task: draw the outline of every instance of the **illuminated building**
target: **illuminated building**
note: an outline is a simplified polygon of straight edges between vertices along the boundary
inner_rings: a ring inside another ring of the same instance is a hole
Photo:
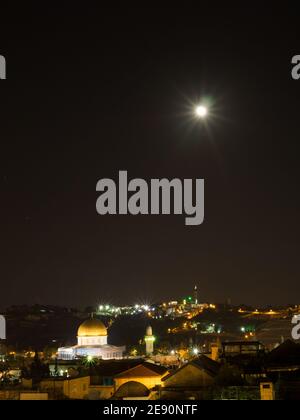
[[[119,359],[123,358],[123,354],[125,351],[125,346],[118,347],[107,344],[107,340],[108,336],[106,327],[104,325],[99,319],[92,318],[85,321],[79,326],[77,334],[77,345],[70,347],[63,347],[58,349],[58,359],[63,360],[72,360],[81,357],[97,358],[105,360],[115,359]]]
[[[154,344],[155,338],[152,333],[152,327],[150,326],[148,326],[146,330],[146,335],[144,339],[145,339],[146,347],[146,354],[148,355],[152,355],[154,350]]]
[[[143,385],[149,393],[150,390],[157,386],[162,386],[162,380],[165,376],[169,374],[168,370],[165,367],[150,363],[144,362],[118,374],[114,378],[116,392],[115,396],[119,397],[125,393],[125,396],[129,396],[131,395],[126,395],[128,391],[128,386],[130,389],[130,385],[137,384]]]

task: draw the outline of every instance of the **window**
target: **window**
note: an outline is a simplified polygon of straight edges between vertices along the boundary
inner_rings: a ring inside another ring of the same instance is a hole
[[[113,386],[113,379],[110,377],[104,377],[103,380],[103,385],[106,386]]]

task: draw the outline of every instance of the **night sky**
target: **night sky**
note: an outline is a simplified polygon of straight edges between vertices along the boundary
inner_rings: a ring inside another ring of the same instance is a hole
[[[36,8],[27,5],[13,11],[0,11],[0,53],[7,59],[7,80],[0,80],[0,155],[1,221],[0,308],[13,304],[33,303],[83,307],[101,302],[118,304],[152,302],[185,296],[198,284],[200,301],[225,302],[229,297],[234,304],[278,304],[297,303],[300,290],[299,243],[300,228],[299,219],[299,129],[300,82],[291,79],[291,58],[300,53],[299,28],[296,10],[257,6],[236,8],[213,6],[208,10],[198,2],[198,9],[190,6],[172,7],[107,8],[96,6]],[[103,177],[117,179],[119,170],[127,170],[130,178],[205,178],[205,223],[200,226],[185,227],[184,216],[99,216],[96,212],[96,182]],[[193,105],[208,97],[212,104],[212,114],[205,125],[192,120]]]

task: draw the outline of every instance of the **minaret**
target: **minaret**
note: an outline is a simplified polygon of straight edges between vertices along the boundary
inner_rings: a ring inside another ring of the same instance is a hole
[[[198,294],[197,285],[195,285],[194,290],[194,304],[198,304]]]
[[[146,334],[144,340],[145,338],[146,348],[146,354],[148,355],[152,355],[154,350],[154,344],[155,338],[152,333],[152,327],[149,325],[146,330]]]

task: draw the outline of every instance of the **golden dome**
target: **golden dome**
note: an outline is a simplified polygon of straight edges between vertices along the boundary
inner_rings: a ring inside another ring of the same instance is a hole
[[[100,320],[92,318],[85,321],[79,326],[77,334],[78,337],[92,337],[103,336],[107,336],[107,330],[103,323]]]

